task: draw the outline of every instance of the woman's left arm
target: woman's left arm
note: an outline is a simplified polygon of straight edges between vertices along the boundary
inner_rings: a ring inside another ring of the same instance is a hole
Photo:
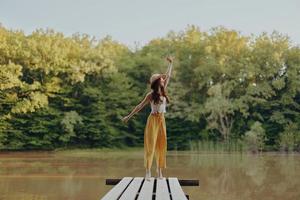
[[[166,78],[164,88],[166,89],[167,86],[169,82],[169,78],[170,79],[173,66],[173,58],[169,57],[167,57],[167,59],[169,63],[168,68],[166,74]]]

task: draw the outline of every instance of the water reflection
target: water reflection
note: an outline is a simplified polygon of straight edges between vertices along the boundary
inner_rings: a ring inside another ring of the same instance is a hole
[[[25,200],[32,199],[54,200],[61,199],[79,200],[80,199],[90,200],[98,199],[112,187],[105,185],[105,178],[118,178],[126,176],[144,176],[143,161],[143,153],[140,149],[139,151],[121,152],[103,152],[95,151],[55,153],[42,152],[10,153],[0,153],[0,200],[21,199]],[[259,155],[232,153],[231,154],[225,153],[222,154],[189,152],[168,152],[166,176],[176,176],[183,179],[199,179],[200,183],[200,187],[183,187],[184,191],[190,195],[191,199],[201,199],[210,200],[214,199],[225,200],[270,199],[275,200],[280,199],[291,200],[300,199],[300,155],[296,154],[286,154],[267,153]]]

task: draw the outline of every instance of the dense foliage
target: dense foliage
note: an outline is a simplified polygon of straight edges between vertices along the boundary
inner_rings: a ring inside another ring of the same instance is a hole
[[[300,48],[291,44],[289,38],[276,32],[269,34],[264,33],[258,36],[246,37],[235,31],[220,27],[215,28],[208,32],[203,32],[194,26],[188,26],[185,30],[177,33],[172,31],[162,38],[153,39],[146,45],[133,50],[107,36],[100,40],[79,34],[68,37],[52,30],[38,30],[27,36],[21,31],[9,30],[0,26],[0,149],[52,149],[60,147],[101,147],[142,146],[145,123],[150,110],[149,106],[136,115],[127,124],[121,123],[121,118],[130,112],[144,97],[150,88],[147,82],[152,73],[165,71],[167,67],[165,56],[171,54],[176,57],[168,91],[171,101],[167,108],[166,118],[169,149],[189,149],[192,142],[203,141],[239,141],[249,145],[251,149],[266,150],[300,150]]]

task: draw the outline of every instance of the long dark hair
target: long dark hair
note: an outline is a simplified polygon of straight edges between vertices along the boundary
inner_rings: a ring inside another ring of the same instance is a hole
[[[153,98],[151,98],[154,102],[154,104],[158,104],[158,103],[163,101],[160,98],[159,88],[160,88],[162,96],[166,97],[166,100],[168,104],[169,102],[169,98],[166,91],[165,91],[163,86],[161,86],[160,82],[160,78],[158,78],[158,79],[154,81],[151,85],[152,92],[151,97]]]

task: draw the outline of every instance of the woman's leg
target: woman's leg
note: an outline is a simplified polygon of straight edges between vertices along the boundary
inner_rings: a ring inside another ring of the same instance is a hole
[[[161,124],[158,133],[156,145],[155,152],[156,162],[158,177],[162,178],[163,177],[162,172],[162,170],[166,168],[166,159],[167,145],[166,126],[164,117],[162,117]]]
[[[144,133],[144,166],[146,169],[146,175],[149,175],[150,173],[151,168],[155,152],[155,148],[157,139],[158,131],[158,120],[157,116],[153,115],[150,114],[147,120],[147,122]]]
[[[150,180],[151,176],[151,170],[150,169],[146,169],[146,173],[145,178],[148,180]]]

